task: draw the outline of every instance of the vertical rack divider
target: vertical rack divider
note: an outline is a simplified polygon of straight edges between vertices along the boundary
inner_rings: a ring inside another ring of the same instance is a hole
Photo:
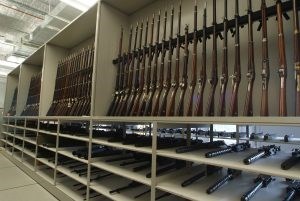
[[[56,143],[55,155],[55,159],[54,174],[54,185],[57,185],[57,173],[58,159],[58,155],[59,141],[60,125],[60,119],[58,119],[57,124],[58,124],[57,127]]]
[[[153,129],[152,130],[150,126],[150,135],[152,132],[152,154],[151,158],[152,162],[151,169],[151,201],[155,201],[156,194],[156,190],[157,180],[156,176],[157,158],[157,134],[158,124],[155,120],[154,122],[152,122]]]
[[[93,129],[93,122],[94,124],[92,117],[89,122],[90,122],[89,129],[89,134],[88,151],[88,161],[87,178],[87,183],[86,183],[87,185],[86,192],[87,190],[86,195],[86,200],[89,201],[90,195],[90,186],[91,170],[91,163],[92,159],[91,161],[92,149],[92,145]]]

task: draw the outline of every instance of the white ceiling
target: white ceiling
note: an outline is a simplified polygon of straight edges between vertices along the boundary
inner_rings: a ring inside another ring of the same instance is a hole
[[[43,44],[82,13],[82,11],[75,8],[66,3],[61,0],[0,0],[0,60],[6,60],[7,56],[14,55],[27,57],[35,51]],[[0,64],[0,77],[9,72],[14,68],[4,66]],[[81,2],[86,3],[87,0],[73,0],[70,2]],[[98,0],[88,0],[95,2]]]

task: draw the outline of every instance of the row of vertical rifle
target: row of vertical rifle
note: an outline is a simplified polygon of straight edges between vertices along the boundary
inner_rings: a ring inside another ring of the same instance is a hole
[[[142,48],[143,23],[137,25],[135,31],[134,46],[132,50],[131,44],[133,36],[133,28],[131,27],[129,38],[129,45],[127,53],[122,54],[123,27],[119,45],[118,68],[114,97],[107,114],[111,116],[213,116],[238,116],[239,86],[241,81],[240,40],[239,27],[241,26],[239,12],[239,1],[235,0],[235,31],[229,28],[227,16],[227,0],[224,0],[224,10],[223,35],[217,31],[216,14],[216,0],[213,0],[213,21],[212,25],[213,31],[212,37],[213,42],[212,53],[211,75],[207,79],[206,70],[206,41],[208,37],[206,22],[206,5],[204,9],[202,37],[197,34],[197,3],[194,8],[194,24],[191,78],[188,84],[189,42],[189,26],[185,26],[185,41],[181,42],[181,4],[178,13],[178,29],[175,48],[172,43],[173,39],[173,27],[174,7],[171,11],[170,30],[169,41],[166,41],[167,13],[165,11],[162,44],[159,43],[160,27],[160,14],[158,15],[156,40],[153,45],[154,26],[155,16],[153,15],[150,31],[150,41],[148,45],[148,18],[146,22],[144,47]],[[287,116],[286,90],[287,68],[285,50],[285,43],[283,25],[283,20],[282,1],[276,0],[276,11],[278,27],[278,41],[280,86],[277,87],[280,90],[278,116]],[[262,92],[260,116],[269,116],[268,95],[270,72],[269,67],[267,21],[267,9],[265,0],[261,0],[261,17],[262,43]],[[253,87],[255,79],[254,45],[253,38],[253,22],[252,1],[248,0],[248,63],[246,97],[244,104],[244,116],[253,116]],[[296,116],[300,115],[300,37],[298,16],[296,0],[291,0],[293,7],[294,31],[294,49],[295,55],[294,59],[296,79]],[[232,79],[232,92],[230,100],[230,107],[227,113],[226,100],[227,83],[229,79],[228,72],[228,33],[229,29],[235,37],[235,61]],[[217,40],[218,36],[223,40],[223,55],[221,75],[218,79]],[[199,40],[202,41],[202,63],[200,67],[200,74],[198,77],[197,57],[197,45]],[[215,97],[218,83],[220,84],[218,106],[219,110],[215,111]],[[209,100],[204,104],[204,88],[209,86]],[[181,71],[180,48],[184,48],[183,67]],[[172,62],[173,50],[175,50],[176,60],[174,66]],[[179,100],[176,106],[176,98],[179,94]],[[138,30],[140,26],[140,35],[138,40]],[[161,61],[157,61],[160,55]],[[198,78],[198,89],[196,89],[197,83]],[[167,68],[165,76],[165,65]]]
[[[49,116],[75,116],[90,115],[91,94],[93,66],[94,50],[93,46],[88,48],[85,48],[78,52],[71,55],[66,58],[61,60],[58,65],[54,95],[52,104],[47,114]]]
[[[17,98],[18,91],[18,87],[16,87],[14,91],[12,102],[9,110],[7,113],[8,116],[12,116],[16,115]]]
[[[24,109],[21,114],[21,116],[38,116],[39,112],[40,93],[41,89],[41,79],[42,73],[38,73],[38,74],[34,76],[31,78],[29,90],[27,98],[26,105]]]

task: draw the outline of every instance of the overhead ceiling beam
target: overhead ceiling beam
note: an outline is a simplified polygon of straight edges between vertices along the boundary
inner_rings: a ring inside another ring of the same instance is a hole
[[[24,3],[13,0],[6,0],[20,6],[28,10],[32,11],[41,15],[46,15],[47,13],[47,12],[40,10],[36,8],[30,6]]]

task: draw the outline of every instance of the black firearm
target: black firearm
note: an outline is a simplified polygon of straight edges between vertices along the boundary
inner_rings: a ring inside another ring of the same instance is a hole
[[[214,192],[223,186],[228,182],[231,180],[232,180],[237,177],[241,174],[241,171],[240,170],[228,169],[227,175],[219,180],[207,189],[207,194],[210,194]]]
[[[297,164],[300,163],[300,149],[295,149],[292,153],[292,157],[291,157],[285,161],[281,164],[281,168],[284,170],[287,170],[291,168]]]
[[[241,201],[248,201],[254,196],[256,192],[262,188],[264,188],[268,186],[272,181],[273,180],[271,176],[259,176],[254,180],[255,184],[252,188],[241,197]]]
[[[280,146],[270,145],[268,146],[264,146],[258,149],[258,153],[253,154],[248,157],[245,160],[244,158],[244,162],[247,166],[248,165],[256,161],[261,158],[266,157],[270,157],[268,156],[275,155],[279,150],[280,152]]]
[[[287,187],[287,193],[283,201],[291,201],[295,199],[296,197],[300,196],[300,182],[298,181],[294,183]]]
[[[173,194],[167,192],[155,198],[156,201],[161,199],[172,195]]]
[[[245,142],[247,143],[239,143],[235,145],[228,146],[227,148],[223,148],[213,151],[209,152],[208,151],[205,155],[206,158],[210,158],[221,155],[228,153],[235,152],[241,152],[246,150],[250,148],[250,146],[249,142]]]
[[[111,194],[120,193],[122,191],[129,189],[138,187],[142,185],[141,183],[134,181],[130,182],[128,185],[112,190],[108,192]]]
[[[151,189],[149,189],[139,194],[134,197],[136,199],[146,194],[151,192]]]
[[[185,161],[177,160],[175,162],[168,165],[162,167],[158,167],[156,171],[156,176],[159,176],[169,171],[173,170],[177,170],[182,168],[185,167],[186,163]],[[146,176],[147,178],[151,178],[151,172],[148,172]]]
[[[201,143],[203,142],[195,144],[190,146],[186,146],[180,147],[175,150],[177,154],[178,153],[184,153],[194,151],[201,149],[206,149],[217,148],[221,146],[225,145],[224,141],[212,141],[214,142]]]
[[[106,177],[113,175],[113,173],[108,173],[103,175],[99,175],[96,177],[91,179],[91,183],[93,181],[99,180]]]
[[[192,184],[202,178],[206,176],[214,174],[216,172],[217,172],[223,168],[215,166],[207,165],[206,168],[206,170],[202,171],[199,173],[186,180],[182,182],[181,186],[184,187],[188,186]]]

